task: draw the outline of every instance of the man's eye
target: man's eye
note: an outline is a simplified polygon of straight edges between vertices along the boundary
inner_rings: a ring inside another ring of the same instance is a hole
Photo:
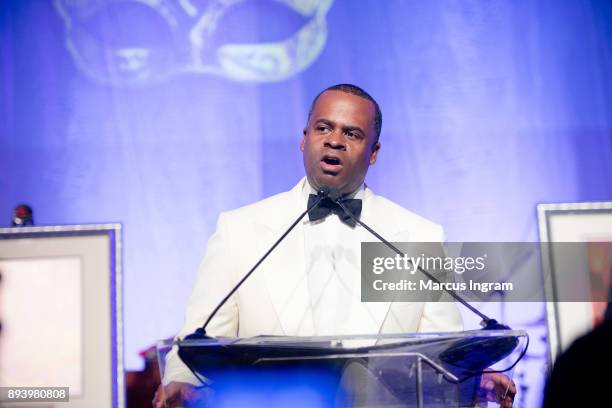
[[[328,128],[325,126],[318,126],[317,129],[318,131],[322,132],[327,130]]]

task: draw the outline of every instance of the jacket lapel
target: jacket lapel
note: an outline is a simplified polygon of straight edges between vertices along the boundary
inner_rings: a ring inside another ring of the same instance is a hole
[[[302,335],[311,335],[314,331],[312,311],[305,270],[303,221],[300,221],[262,265],[269,296],[275,309],[280,324],[285,335],[291,336]],[[262,253],[273,244],[306,208],[302,195],[302,186],[306,179],[302,179],[294,188],[287,193],[286,198],[271,221],[265,225],[259,224],[255,227],[262,238],[259,242]]]
[[[384,236],[388,232],[388,228],[384,228],[386,223],[385,216],[385,212],[376,205],[377,203],[374,193],[366,186],[364,193],[362,214],[360,219],[366,224],[381,235],[388,240],[393,240],[395,234],[395,230],[391,236]],[[372,318],[370,319],[361,319],[361,323],[354,322],[360,325],[359,332],[363,334],[368,334],[379,333],[389,312],[391,302],[362,302],[362,304]],[[360,238],[361,242],[379,242],[379,240],[362,226],[358,226],[355,231],[360,234]]]

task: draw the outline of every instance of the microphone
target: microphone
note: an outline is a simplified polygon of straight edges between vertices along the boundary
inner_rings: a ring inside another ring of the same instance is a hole
[[[275,249],[286,237],[304,217],[307,214],[321,203],[325,198],[331,198],[330,194],[337,190],[323,184],[318,190],[316,200],[303,212],[299,216],[280,237],[256,263],[243,277],[221,301],[215,308],[202,327],[198,328],[195,332],[185,337],[185,339],[210,339],[211,337],[206,335],[206,328],[210,322],[222,307],[239,288],[253,273],[260,265]],[[335,194],[333,197],[337,198]]]
[[[379,240],[396,253],[403,257],[406,255],[404,253],[359,219],[344,205],[342,195],[338,189],[331,187],[328,193],[328,198],[340,206],[345,213]],[[445,291],[461,304],[472,312],[479,316],[482,320],[481,324],[485,330],[510,330],[510,327],[497,322],[496,320],[489,317],[471,305],[465,300],[455,291],[446,287],[446,285],[442,285]],[[417,269],[429,279],[437,283],[442,283],[442,282],[419,265],[417,265]]]

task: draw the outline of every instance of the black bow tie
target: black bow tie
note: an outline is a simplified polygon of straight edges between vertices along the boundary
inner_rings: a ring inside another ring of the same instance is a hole
[[[312,221],[323,219],[332,213],[337,214],[341,221],[352,227],[355,227],[356,223],[337,203],[328,198],[324,198],[317,207],[313,208],[309,213],[309,220]],[[362,200],[358,199],[342,199],[342,202],[353,215],[357,218],[359,218],[362,210]],[[315,194],[309,194],[308,207],[312,206],[317,198]]]

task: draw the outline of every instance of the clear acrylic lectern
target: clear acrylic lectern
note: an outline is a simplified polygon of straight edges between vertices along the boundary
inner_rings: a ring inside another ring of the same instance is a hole
[[[243,390],[253,388],[252,401],[264,399],[267,406],[273,406],[278,392],[309,389],[310,394],[293,394],[295,398],[320,393],[315,406],[396,407],[451,407],[474,406],[477,398],[480,376],[484,370],[509,371],[524,354],[528,344],[528,337],[525,331],[499,330],[477,330],[464,332],[315,337],[260,336],[251,338],[190,339],[160,342],[158,347],[163,377],[167,353],[173,347],[177,348],[180,358],[207,388],[219,391],[218,396],[221,400],[245,394]],[[227,401],[219,405],[231,406]],[[264,397],[255,394],[262,391]]]

